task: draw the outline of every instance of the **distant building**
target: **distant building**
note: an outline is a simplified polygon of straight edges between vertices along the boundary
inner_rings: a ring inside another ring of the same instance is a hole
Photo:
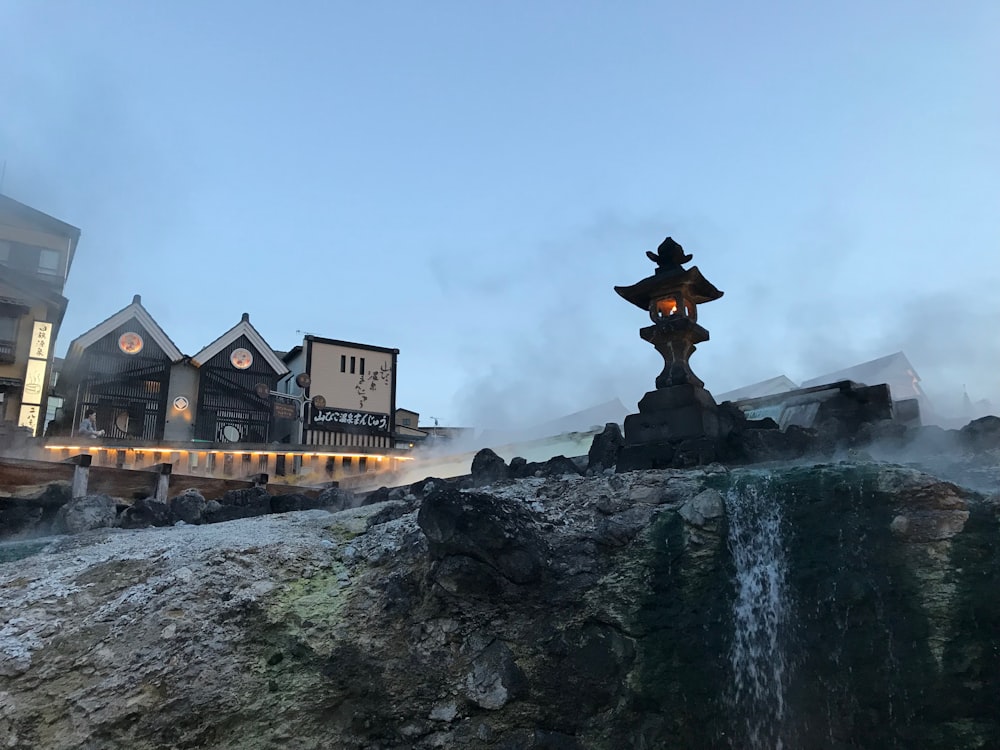
[[[716,395],[715,400],[719,403],[774,395],[797,389],[799,386],[786,376],[780,375],[769,379]]]
[[[930,404],[920,384],[920,378],[903,352],[895,353],[804,381],[800,386],[804,388],[848,380],[859,384],[870,385],[887,384],[890,389],[893,401],[901,401],[916,398],[920,405],[921,411],[926,413],[930,411]]]
[[[395,419],[396,431],[395,435],[396,447],[408,449],[426,440],[429,435],[428,430],[419,428],[419,413],[406,409],[398,408],[395,412]]]
[[[486,429],[476,437],[476,443],[485,446],[494,446],[509,443],[534,440],[576,432],[586,432],[602,429],[608,423],[622,424],[629,411],[617,397],[610,400],[564,416],[526,427],[504,430]]]
[[[42,432],[48,405],[49,389],[52,373],[53,346],[66,310],[67,301],[63,294],[64,286],[73,261],[80,235],[79,229],[0,194],[0,422],[14,423],[36,435]]]

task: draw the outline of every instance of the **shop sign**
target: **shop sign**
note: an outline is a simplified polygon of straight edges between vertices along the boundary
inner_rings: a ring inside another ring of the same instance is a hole
[[[366,433],[388,433],[390,426],[389,415],[376,413],[330,409],[312,409],[310,424],[311,429],[345,432]]]
[[[40,417],[40,406],[36,405],[21,405],[18,426],[29,428],[33,434],[37,433],[39,419]]]
[[[35,359],[48,360],[51,338],[52,324],[44,321],[35,321],[34,323],[29,357]]]
[[[298,403],[281,400],[275,400],[273,404],[273,414],[276,419],[296,420],[298,416]]]
[[[41,404],[45,391],[45,374],[47,362],[43,360],[29,359],[25,376],[22,399],[22,404],[32,404],[37,405]]]

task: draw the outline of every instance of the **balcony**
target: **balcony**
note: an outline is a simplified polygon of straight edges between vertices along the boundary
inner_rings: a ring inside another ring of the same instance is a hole
[[[0,340],[0,363],[12,363],[15,361],[16,341],[8,341]]]

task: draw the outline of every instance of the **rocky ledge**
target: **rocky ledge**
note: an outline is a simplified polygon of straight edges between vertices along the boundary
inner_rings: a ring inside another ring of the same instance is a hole
[[[51,542],[36,555],[0,567],[0,747],[16,750],[199,748],[233,749],[424,748],[720,748],[768,746],[823,748],[980,748],[1000,746],[996,695],[1000,693],[1000,551],[996,499],[903,466],[863,461],[759,470],[699,469],[505,479],[474,489],[431,479],[394,494],[396,499],[338,512],[307,510],[204,526],[95,530]]]

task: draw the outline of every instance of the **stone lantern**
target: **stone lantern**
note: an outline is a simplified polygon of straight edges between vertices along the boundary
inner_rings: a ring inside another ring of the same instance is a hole
[[[697,323],[697,305],[719,299],[723,294],[703,276],[697,267],[682,268],[693,257],[669,236],[659,247],[656,253],[647,252],[647,256],[657,264],[656,273],[630,286],[614,288],[621,297],[648,312],[653,324],[640,329],[640,336],[651,343],[664,358],[664,369],[655,380],[656,390],[648,392],[639,403],[639,413],[630,415],[625,419],[625,446],[618,463],[618,470],[687,466],[710,462],[717,459],[725,434],[714,399],[690,368],[689,359],[697,344],[709,340],[709,332]]]

